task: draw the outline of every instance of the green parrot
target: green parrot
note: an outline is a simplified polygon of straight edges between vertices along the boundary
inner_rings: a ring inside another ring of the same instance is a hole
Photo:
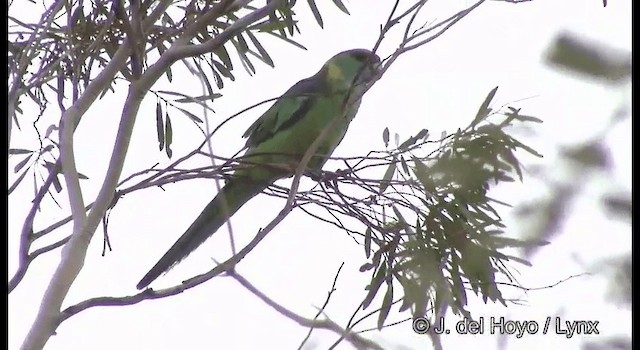
[[[243,136],[247,138],[246,151],[235,171],[225,185],[183,234],[136,286],[143,289],[165,272],[185,258],[210,237],[245,203],[279,179],[292,176],[306,152],[323,130],[328,127],[328,131],[320,141],[315,154],[307,164],[307,170],[316,171],[320,170],[337,145],[342,141],[351,120],[355,117],[364,93],[379,77],[380,58],[368,49],[354,49],[339,53],[328,60],[316,74],[295,84],[287,91],[257,120],[250,126]]]

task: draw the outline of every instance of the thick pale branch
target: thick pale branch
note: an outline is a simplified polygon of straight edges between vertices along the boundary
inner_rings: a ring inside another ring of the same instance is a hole
[[[178,60],[187,56],[180,45],[174,45],[153,65],[144,73],[141,79],[132,83],[124,108],[112,155],[104,182],[88,217],[84,209],[73,152],[73,132],[81,117],[95,100],[100,92],[110,83],[117,72],[122,68],[131,52],[131,41],[127,39],[117,52],[110,63],[87,88],[79,100],[64,113],[60,139],[62,166],[69,195],[74,219],[74,232],[70,241],[63,249],[63,258],[54,275],[43,299],[40,310],[32,327],[23,344],[24,349],[39,349],[43,347],[59,323],[61,305],[71,285],[82,268],[88,245],[100,219],[111,203],[122,170],[135,120],[140,104],[146,93],[168,67]],[[273,1],[268,5],[240,19],[215,38],[210,48],[212,50],[222,45],[229,39],[252,23],[266,16],[274,10],[279,1]],[[158,18],[148,18],[145,22],[145,28],[152,24]],[[154,11],[157,16],[161,14],[159,5]]]
[[[56,329],[60,315],[61,306],[73,282],[82,268],[87,248],[93,233],[109,203],[104,204],[103,212],[98,215],[93,215],[90,219],[98,217],[93,228],[87,224],[86,214],[80,189],[73,151],[73,134],[81,118],[103,90],[108,87],[117,73],[124,66],[131,50],[130,44],[128,40],[116,51],[112,59],[102,72],[89,84],[83,93],[70,108],[66,110],[62,117],[60,135],[61,162],[74,220],[74,230],[71,240],[64,247],[61,261],[57,268],[43,297],[39,311],[33,324],[22,345],[22,349],[42,349]],[[149,26],[164,12],[163,8],[170,4],[171,0],[164,0],[154,11],[152,15],[145,21],[145,25]],[[110,201],[109,193],[102,197]],[[115,177],[117,182],[118,173]]]

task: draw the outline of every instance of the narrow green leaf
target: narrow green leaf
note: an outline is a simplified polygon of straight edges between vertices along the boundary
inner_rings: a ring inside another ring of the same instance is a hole
[[[385,148],[388,147],[389,139],[389,129],[390,128],[386,127],[385,128],[383,131],[383,136],[382,134],[384,145],[385,143]]]
[[[232,62],[228,53],[225,47],[224,46],[220,46],[220,47],[214,50],[213,49],[213,53],[221,59],[222,63],[226,66],[229,71],[233,71],[233,67]]]
[[[360,272],[364,272],[369,270],[376,267],[375,266],[375,265],[371,263],[367,262],[368,263],[363,264],[359,269]]]
[[[378,330],[382,329],[391,309],[393,298],[393,285],[389,282],[387,290],[383,299],[382,306],[381,306],[377,323]]]
[[[429,171],[427,166],[421,161],[417,158],[414,157],[413,160],[415,166],[414,169],[414,173],[421,184],[422,184],[426,191],[431,192],[435,190],[433,182],[429,176]]]
[[[195,97],[191,97],[189,96],[175,100],[175,102],[182,103],[197,103],[201,101],[207,101],[216,99],[223,96],[219,93],[214,93],[211,95],[204,95]]]
[[[186,110],[179,107],[175,107],[179,110],[184,113],[184,114],[195,122],[199,123],[203,123],[203,120],[192,113]]]
[[[276,13],[282,14],[282,9],[278,9],[274,11],[270,13],[269,12],[268,19],[264,22],[271,23],[277,23],[281,21],[281,19]],[[276,26],[271,30],[277,30],[282,36],[286,37],[287,33],[286,34],[285,28],[289,28],[289,25],[286,19],[282,21],[285,25],[284,27]]]
[[[24,159],[17,163],[15,167],[14,168],[14,173],[16,173],[22,169],[30,159],[32,155],[32,153],[30,154],[28,154]]]
[[[214,80],[218,89],[222,89],[224,86],[224,82],[221,75],[217,72],[212,63],[207,62],[212,72]]]
[[[387,169],[380,184],[380,193],[382,193],[387,189],[390,184],[390,181],[395,173],[396,169],[396,161],[395,156],[392,162]]]
[[[199,61],[194,60],[194,63],[199,74],[199,76],[204,82],[208,92],[210,96],[216,95],[213,91],[211,85],[207,76],[204,72]],[[222,95],[218,94],[216,94],[220,96]]]
[[[518,114],[517,119],[521,120],[522,121],[526,121],[538,123],[543,123],[543,120],[539,118],[531,116],[523,115]]]
[[[8,192],[9,195],[13,192],[24,178],[29,171],[28,169],[24,171],[23,171],[11,186],[9,187]],[[37,189],[36,190],[37,192]]]
[[[401,165],[403,170],[405,174],[410,175],[409,169],[405,159],[401,154],[400,159]]]
[[[306,51],[307,49],[306,47],[299,43],[289,38],[278,33],[279,34],[272,32],[268,32],[268,34],[272,35],[288,43]]]
[[[159,145],[159,150],[162,150],[164,147],[165,138],[164,131],[164,127],[162,117],[162,112],[161,108],[160,101],[157,102],[156,111],[156,122],[157,134]]]
[[[319,11],[316,5],[315,0],[307,0],[309,6],[317,22],[322,29],[323,27],[323,21]]]
[[[400,306],[398,311],[401,312],[408,310],[412,306],[413,302],[412,300],[416,298],[416,288],[415,283],[413,283],[409,280],[399,275],[398,280],[401,285],[404,292],[404,295],[402,299],[402,303]]]
[[[392,209],[397,219],[401,225],[402,228],[406,228],[408,225],[407,221],[405,219],[395,205],[392,205]],[[400,235],[396,236],[399,240]],[[395,251],[395,247],[391,249],[394,249]],[[394,240],[395,242],[395,237]]]
[[[382,257],[382,254],[387,251],[387,246],[385,245],[375,252],[372,259],[372,263],[376,266],[379,265]]]
[[[243,49],[243,47],[239,44],[237,40],[231,40],[231,41],[235,48],[243,65],[243,66],[247,72],[251,75],[255,74],[255,68],[249,59],[246,54],[247,50]]]
[[[289,35],[293,35],[294,33],[294,28],[297,28],[296,23],[293,19],[293,12],[290,8],[294,5],[290,3],[290,6],[283,6],[279,11],[283,18],[289,30]]]
[[[202,107],[207,109],[212,112],[215,113],[215,111],[204,102],[198,100],[193,97],[186,95],[182,93],[172,91],[160,90],[156,91],[159,93],[183,97],[181,98],[185,99],[183,101],[189,100],[187,101],[194,103],[195,103]],[[219,94],[215,94],[213,95],[217,95]]]
[[[46,146],[39,151],[39,155],[44,155],[42,154],[48,153],[52,151],[54,147],[54,146],[50,144]]]
[[[429,135],[428,136],[429,132],[428,129],[422,129],[416,136],[415,138],[418,140],[423,139],[427,139]]]
[[[368,227],[365,232],[365,239],[364,243],[365,255],[367,259],[370,257],[371,251],[371,244],[372,232],[371,228]]]
[[[507,149],[502,155],[505,161],[512,166],[512,167],[516,172],[520,181],[522,182],[523,180],[523,175],[519,161],[517,159],[513,153],[511,149]]]
[[[340,10],[348,15],[350,15],[349,11],[348,10],[344,4],[341,0],[332,0],[334,3]]]
[[[164,42],[159,42],[156,47],[160,56],[162,56],[166,50],[166,47],[164,46]],[[172,72],[169,66],[167,69],[165,73],[169,82],[172,82]]]
[[[215,67],[222,75],[223,76],[230,79],[232,81],[236,80],[232,73],[226,66],[222,64],[217,61],[213,60],[213,64]]]
[[[539,153],[532,148],[528,146],[513,138],[511,138],[512,143],[518,147],[522,148],[523,149],[533,155],[541,158],[543,157],[542,154]]]
[[[173,133],[172,129],[171,120],[167,112],[165,115],[166,120],[165,125],[165,143],[166,145],[165,150],[168,157],[171,158],[172,156],[172,151],[170,147],[172,143],[172,133]]]
[[[497,91],[498,87],[497,85],[495,88],[491,90],[480,107],[477,113],[477,114],[471,124],[471,127],[474,127],[488,116],[491,110],[489,109],[489,105],[493,99]]]
[[[415,136],[414,138],[413,136],[409,138],[397,147],[399,151],[404,151],[408,149],[410,147],[414,145],[417,140]]]
[[[518,262],[526,266],[530,267],[533,265],[529,261],[516,256],[507,255],[505,256],[509,259],[507,260]]]
[[[274,63],[272,59],[264,48],[257,39],[254,34],[247,30],[246,32],[245,32],[253,44],[256,48],[262,60],[267,64],[272,67],[274,67]]]
[[[247,52],[249,49],[249,47],[247,43],[242,34],[243,33],[239,33],[236,37],[238,45],[239,45],[241,51],[243,52]]]
[[[247,54],[241,54],[242,59],[241,60],[242,64],[245,69],[250,75],[254,75],[256,72],[255,67],[253,64],[246,55]]]
[[[370,304],[374,298],[383,282],[385,281],[386,277],[386,264],[381,264],[368,287],[369,292],[363,301],[362,306],[363,310],[367,308]]]
[[[33,153],[33,151],[24,149],[18,149],[12,148],[14,149],[9,149],[9,153],[10,155],[23,154]]]
[[[60,182],[58,176],[54,176],[53,181],[52,183],[56,192],[59,193],[62,191],[62,187]]]

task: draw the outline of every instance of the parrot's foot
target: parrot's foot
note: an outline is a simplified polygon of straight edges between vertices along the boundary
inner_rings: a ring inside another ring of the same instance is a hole
[[[335,183],[337,179],[350,172],[346,170],[338,170],[334,172],[328,171],[314,170],[310,170],[306,173],[308,177],[315,181],[330,184]]]
[[[314,181],[319,182],[323,181],[324,177],[324,172],[320,170],[312,169],[308,169],[305,174],[307,176]]]

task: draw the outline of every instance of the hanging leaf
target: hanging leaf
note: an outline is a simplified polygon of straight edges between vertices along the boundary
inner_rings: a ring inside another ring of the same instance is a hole
[[[232,81],[236,80],[235,79],[235,78],[229,69],[224,65],[215,60],[213,61],[212,61],[214,66],[220,73],[223,76],[230,79]]]
[[[164,147],[165,139],[164,131],[164,127],[162,117],[162,112],[161,108],[160,101],[157,101],[156,112],[156,121],[157,135],[159,144],[159,148],[160,152]]]
[[[332,0],[337,7],[343,12],[348,15],[350,15],[350,13],[344,4],[341,0]]]
[[[367,228],[365,232],[365,239],[364,243],[365,255],[367,259],[368,259],[371,253],[371,244],[372,232],[371,228]]]
[[[269,66],[274,67],[274,63],[270,56],[251,31],[247,31],[245,32],[256,48],[263,62],[264,62],[269,65]]]
[[[385,128],[383,131],[383,136],[382,134],[384,145],[385,143],[385,148],[389,147],[388,146],[389,140],[389,129],[390,128],[386,127]]]
[[[221,60],[228,70],[232,72],[233,68],[232,62],[228,53],[225,47],[223,45],[216,48],[218,49],[213,50],[213,53],[217,55]]]
[[[210,96],[216,95],[215,94],[211,86],[209,80],[207,76],[204,72],[201,66],[200,62],[194,60],[194,63],[198,71],[199,75],[199,77],[204,83]],[[219,94],[218,94],[218,95],[222,96]]]
[[[377,325],[379,331],[382,329],[385,321],[389,314],[393,301],[393,285],[389,282],[387,290],[383,299],[382,305],[380,309]]]
[[[316,5],[315,0],[307,0],[309,6],[317,22],[322,29],[323,27],[323,21],[320,13]]]
[[[207,62],[208,63],[213,75],[214,80],[218,89],[222,89],[224,86],[224,82],[221,75],[218,72],[211,63]]]
[[[380,184],[380,188],[379,189],[380,193],[382,193],[387,189],[390,184],[390,181],[395,173],[396,169],[396,159],[395,156],[392,162],[387,169]]]
[[[408,166],[406,162],[406,161],[402,155],[401,154],[400,159],[401,165],[403,170],[405,174],[409,175],[410,174]]]
[[[246,51],[247,53],[248,49],[245,42],[245,46],[241,45],[237,40],[231,40],[231,41],[234,46],[243,65],[243,66],[247,72],[251,75],[255,74],[255,68],[247,56]],[[237,38],[241,38],[240,34]]]
[[[172,151],[170,147],[172,143],[172,129],[171,120],[168,114],[169,113],[166,113],[165,118],[166,118],[165,127],[165,143],[166,145],[165,150],[168,157],[171,158],[172,156]]]
[[[171,83],[172,81],[172,72],[171,67],[167,67],[167,71],[166,69],[165,73],[169,82]]]
[[[53,177],[53,181],[52,183],[57,193],[59,193],[62,191],[62,187],[58,177],[58,175],[57,175]]]
[[[418,180],[424,187],[427,193],[435,192],[435,185],[429,175],[429,171],[427,166],[421,161],[419,159],[414,157],[413,160],[415,166],[413,170]]]
[[[367,288],[369,291],[362,304],[362,310],[366,309],[370,304],[377,293],[380,287],[386,278],[386,264],[382,264],[377,271],[368,287]]]

